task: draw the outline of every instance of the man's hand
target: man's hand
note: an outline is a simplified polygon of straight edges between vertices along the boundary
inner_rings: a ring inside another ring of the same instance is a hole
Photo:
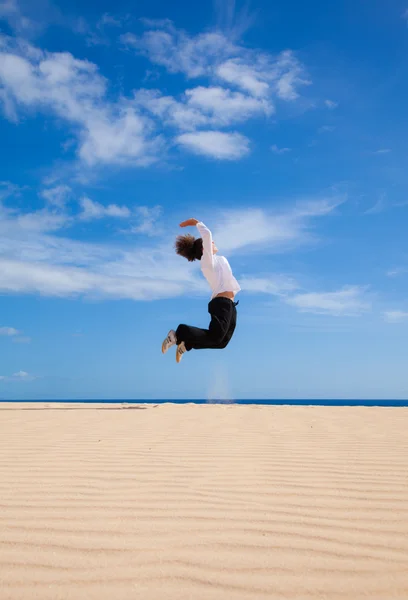
[[[191,218],[184,221],[181,224],[180,222],[180,227],[196,226],[199,221],[193,218]]]

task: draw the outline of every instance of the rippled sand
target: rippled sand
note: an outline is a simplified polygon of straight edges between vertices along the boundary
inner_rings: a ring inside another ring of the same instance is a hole
[[[353,599],[408,599],[408,409],[173,405],[139,407],[5,404],[0,405],[0,598],[18,600],[168,600]]]

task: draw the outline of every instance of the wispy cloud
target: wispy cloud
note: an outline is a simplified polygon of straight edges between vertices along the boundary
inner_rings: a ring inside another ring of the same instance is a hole
[[[119,218],[130,218],[131,212],[128,207],[112,204],[105,206],[97,202],[93,201],[87,197],[83,197],[80,201],[82,211],[79,215],[79,219],[86,221],[108,217]]]
[[[276,154],[283,154],[287,153],[291,151],[291,148],[285,147],[280,148],[276,145],[275,144],[271,146],[271,151]]]
[[[20,331],[12,327],[0,327],[0,336],[10,337],[13,342],[16,343],[29,343],[31,342],[31,338],[27,336],[23,336]]]
[[[199,87],[186,91],[189,106],[195,107],[214,120],[215,125],[225,124],[225,125],[243,120],[247,120],[252,117],[258,115],[270,115],[273,111],[272,104],[265,100],[250,97],[239,92],[235,92],[219,87]]]
[[[336,316],[357,316],[371,309],[371,303],[366,297],[366,288],[359,286],[347,286],[339,290],[332,292],[311,292],[298,294],[287,298],[285,302],[297,308],[302,312],[306,312]]]
[[[260,293],[274,296],[283,297],[287,296],[291,292],[292,292],[300,287],[294,279],[284,275],[272,275],[274,276],[260,277],[255,277],[249,276],[240,278],[240,285],[243,291],[254,293]]]
[[[79,220],[80,212],[67,213],[67,208],[55,208],[55,214],[43,209],[30,213],[0,209],[0,292],[12,294],[35,294],[60,297],[81,296],[118,299],[147,300],[208,293],[207,286],[200,276],[199,269],[176,256],[173,246],[173,235],[160,237],[157,244],[134,244],[128,235],[121,244],[116,237],[114,242],[84,242],[68,237],[68,226],[82,221],[84,227],[92,226],[91,220]],[[272,252],[281,252],[312,240],[311,229],[316,218],[332,214],[343,199],[335,199],[300,202],[273,214],[259,209],[236,210],[214,215],[214,221],[220,225],[213,232],[222,251],[236,252],[244,248],[248,250],[267,249]],[[113,209],[91,201],[87,209],[93,214],[126,219],[130,232],[151,236],[160,230],[156,221],[161,215],[160,207],[136,207],[131,209],[115,205]],[[295,290],[296,282],[284,276],[270,274],[266,276],[243,276],[243,282],[248,292],[278,295]]]
[[[135,93],[135,106],[142,108],[165,125],[174,127],[183,130],[193,130],[205,127],[224,127],[256,117],[269,116],[273,111],[273,106],[267,100],[250,97],[239,92],[235,92],[219,87],[200,87],[188,89],[181,95],[180,99],[162,95],[160,90],[149,90],[143,89]]]
[[[0,0],[0,21],[3,20],[7,21],[10,26],[16,31],[20,33],[25,33],[30,30],[31,30],[34,25],[32,21],[22,14],[19,5],[16,0]]]
[[[323,125],[325,126],[321,126],[318,130],[319,135],[320,134],[333,132],[336,128],[335,126],[327,125]]]
[[[0,382],[30,382],[36,379],[37,379],[37,377],[33,375],[31,375],[27,372],[21,370],[17,372],[10,376],[0,376]]]
[[[138,206],[135,211],[138,223],[130,228],[132,233],[144,234],[149,236],[153,236],[159,232],[157,222],[162,213],[162,209],[161,206],[147,207],[149,206]]]
[[[219,247],[224,251],[253,250],[267,248],[269,252],[277,252],[303,244],[313,239],[311,230],[314,219],[332,214],[338,206],[343,203],[345,199],[341,197],[312,201],[304,201],[283,210],[273,212],[258,208],[240,209],[228,212],[218,218],[218,224],[214,233]]]
[[[372,154],[379,155],[387,154],[391,152],[392,150],[389,148],[382,148],[384,149],[379,149],[373,152]]]
[[[378,214],[384,211],[387,207],[386,197],[385,194],[381,194],[377,201],[375,202],[373,206],[366,210],[364,214],[370,215],[374,214]]]
[[[2,326],[4,327],[0,327],[0,336],[15,336],[19,335],[19,331],[16,329],[12,327],[6,327]]]
[[[23,186],[16,185],[9,181],[0,181],[0,202],[10,197],[17,197],[21,196],[21,194],[26,188]]]
[[[144,167],[166,157],[168,151],[182,146],[192,152],[208,156],[238,160],[249,153],[249,145],[243,135],[235,131],[222,133],[217,130],[258,117],[268,117],[275,112],[277,103],[293,102],[298,98],[301,88],[310,83],[305,74],[305,67],[290,49],[274,55],[256,50],[250,50],[224,31],[217,30],[191,35],[177,28],[169,21],[151,21],[144,19],[145,31],[140,37],[128,32],[120,37],[124,45],[145,56],[154,64],[163,66],[171,73],[182,73],[189,78],[207,78],[210,84],[186,89],[177,98],[163,94],[160,90],[135,89],[129,96],[113,96],[108,80],[101,75],[95,63],[74,57],[70,52],[46,52],[19,38],[10,38],[0,34],[0,103],[7,118],[17,123],[21,115],[31,114],[35,111],[61,119],[70,129],[70,141],[74,141],[79,162],[88,168],[104,165],[132,165]],[[96,26],[96,31],[89,43],[101,43],[105,27],[120,27],[120,21],[105,13]],[[12,14],[19,10],[15,0],[0,0],[3,13]],[[222,145],[218,153],[214,148],[210,155],[207,139],[215,135]],[[237,13],[234,1],[226,5],[229,23]],[[166,132],[167,127],[177,128],[178,144],[172,144],[173,133]],[[86,23],[82,23],[84,36],[90,35]],[[44,192],[51,199],[52,189]],[[183,136],[190,130],[195,136]]]
[[[388,277],[396,277],[403,274],[408,273],[408,267],[395,267],[395,268],[388,270],[386,274],[387,274]]]
[[[325,103],[326,107],[332,110],[338,107],[338,103],[332,100],[328,99],[326,99],[324,103]]]
[[[91,25],[82,17],[77,20],[73,27],[74,31],[84,37],[87,45],[90,46],[107,46],[111,45],[112,41],[110,34],[110,29],[122,27],[123,23],[122,19],[114,17],[108,13],[104,13],[98,20],[95,25]]]
[[[57,207],[62,208],[64,207],[67,201],[70,196],[72,191],[70,187],[66,185],[63,184],[52,187],[43,189],[40,194],[48,203]]]
[[[237,6],[236,0],[214,0],[214,7],[216,15],[216,19],[217,29],[221,31],[229,38],[235,40],[240,38],[254,23],[256,18],[255,13],[250,12],[248,2],[239,10]]]
[[[404,311],[396,310],[392,311],[386,311],[384,314],[384,320],[390,323],[400,323],[406,321],[408,321],[408,312]]]
[[[194,280],[187,269],[182,273],[181,264],[179,269],[163,251],[161,257],[158,251],[145,262],[151,266],[150,274],[142,263],[145,252],[134,251],[122,254],[122,258],[116,262],[113,258],[115,249],[111,249],[111,259],[95,260],[93,264],[83,260],[81,266],[69,266],[62,264],[53,264],[49,262],[33,263],[28,261],[0,259],[0,289],[3,293],[36,294],[58,297],[65,297],[83,295],[116,299],[149,300],[179,296],[188,289],[194,292]],[[92,249],[98,254],[99,248]],[[174,277],[178,270],[178,277]],[[165,264],[168,269],[165,273]]]
[[[200,131],[198,132],[182,134],[176,138],[177,142],[189,150],[196,154],[205,156],[220,160],[234,160],[242,157],[249,153],[250,148],[248,138],[238,133],[228,133],[217,131]]]
[[[21,335],[21,331],[19,331],[13,327],[0,327],[0,336],[8,337],[17,344],[28,344],[31,342],[31,338],[27,336]]]
[[[4,36],[0,54],[0,81],[4,91],[3,106],[8,109],[6,115],[10,117],[10,109],[13,113],[26,110],[49,111],[72,125],[78,133],[78,152],[80,159],[88,165],[132,163],[136,165],[146,165],[154,161],[161,140],[151,132],[148,120],[137,113],[136,109],[123,100],[112,102],[107,99],[107,82],[98,72],[96,65],[85,60],[76,59],[69,53],[47,53],[26,43],[22,44]]]
[[[139,36],[129,33],[121,37],[123,44],[148,57],[151,62],[163,66],[171,73],[184,73],[188,78],[208,77],[237,87],[255,97],[275,96],[284,101],[292,101],[299,96],[298,88],[310,83],[305,74],[305,69],[293,52],[287,50],[275,56],[255,50],[251,51],[233,41],[226,35],[219,31],[207,32],[192,36],[177,28],[169,21],[162,21]],[[148,27],[155,23],[147,22]]]
[[[3,210],[0,221],[0,292],[12,294],[35,294],[65,297],[83,295],[94,297],[125,298],[136,300],[151,300],[164,297],[172,297],[187,293],[203,293],[198,271],[183,263],[175,254],[172,246],[173,240],[166,243],[162,241],[155,247],[144,247],[139,241],[138,245],[81,242],[67,237],[61,229],[71,216],[64,213],[59,225],[55,222],[49,223],[43,211],[22,214],[17,211],[7,211]],[[137,212],[130,217],[136,220],[135,226],[140,225],[140,233],[150,234],[156,213],[147,211]],[[97,204],[96,210],[101,211],[101,205]],[[119,206],[120,216],[124,213]],[[109,209],[110,213],[117,210]]]
[[[14,343],[23,344],[27,344],[31,343],[32,340],[31,337],[27,336],[15,336],[17,337],[13,337],[12,340]]]
[[[191,78],[199,77],[211,74],[214,68],[214,64],[226,59],[235,51],[235,45],[226,38],[222,33],[214,32],[202,33],[195,36],[190,36],[182,30],[177,30],[170,21],[152,22],[145,21],[146,27],[153,26],[150,30],[144,32],[142,36],[137,36],[132,33],[128,33],[121,36],[121,40],[124,45],[135,50],[149,58],[152,63],[163,66],[171,73],[183,73]]]
[[[299,97],[298,88],[303,85],[307,85],[311,82],[303,76],[304,71],[302,66],[291,51],[285,51],[276,58],[261,56],[254,58],[231,58],[218,65],[216,71],[216,76],[227,83],[239,87],[255,97],[266,97],[270,95],[274,95],[281,100],[292,101]]]

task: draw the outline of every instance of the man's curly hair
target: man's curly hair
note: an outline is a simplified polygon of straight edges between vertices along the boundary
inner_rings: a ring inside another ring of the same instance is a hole
[[[182,256],[191,262],[197,260],[201,260],[202,255],[203,251],[203,244],[201,238],[195,238],[190,233],[185,235],[179,235],[176,239],[175,248],[178,255]]]

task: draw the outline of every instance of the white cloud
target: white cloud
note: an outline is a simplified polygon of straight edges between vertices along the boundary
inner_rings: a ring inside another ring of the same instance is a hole
[[[249,50],[243,46],[232,42],[230,37],[219,31],[199,34],[191,37],[185,32],[175,28],[171,21],[157,22],[145,21],[146,26],[151,29],[139,37],[130,33],[123,35],[121,39],[123,43],[148,57],[151,62],[163,66],[171,73],[184,73],[188,78],[208,77],[217,79],[237,87],[255,97],[264,97],[275,95],[282,100],[291,101],[298,97],[298,87],[311,83],[304,76],[304,68],[292,51],[287,50],[275,56],[255,50]]]
[[[386,311],[384,314],[384,318],[387,322],[392,323],[400,323],[404,321],[408,320],[408,312],[401,311],[397,310],[393,311]]]
[[[373,152],[373,154],[379,155],[386,154],[390,153],[392,150],[388,148],[382,148],[384,149],[379,149]]]
[[[261,75],[257,73],[256,69],[250,65],[246,64],[238,59],[230,59],[217,67],[216,73],[219,78],[230,84],[232,84],[245,90],[256,97],[262,97],[267,96],[269,89],[268,82],[264,81]]]
[[[10,376],[0,376],[0,381],[7,382],[30,382],[36,379],[37,379],[37,377],[33,375],[31,375],[27,372],[21,370],[17,372]]]
[[[104,13],[93,26],[83,17],[76,19],[72,27],[74,32],[84,37],[86,43],[88,47],[99,46],[110,46],[112,42],[111,29],[114,28],[120,28],[124,22],[120,19],[114,17],[108,13]]]
[[[151,62],[165,67],[170,73],[177,73],[181,72],[192,78],[208,75],[213,70],[213,65],[227,58],[234,51],[235,47],[223,34],[215,32],[203,33],[191,37],[185,32],[177,29],[168,21],[157,22],[157,27],[146,32],[140,37],[129,33],[121,36],[121,41],[127,46],[133,48],[148,57]],[[155,24],[153,22],[145,21],[147,26]]]
[[[273,106],[269,101],[250,97],[239,92],[235,92],[219,87],[208,87],[200,86],[185,91],[180,100],[170,96],[163,96],[159,90],[139,90],[135,95],[136,106],[142,107],[152,115],[158,118],[165,124],[184,130],[193,130],[204,127],[223,127],[259,116],[269,116],[273,111]]]
[[[387,272],[387,276],[390,277],[396,277],[400,275],[404,274],[408,272],[408,267],[398,267],[391,269]]]
[[[6,210],[0,206],[0,294],[36,294],[53,297],[85,296],[99,298],[146,300],[175,297],[187,294],[208,294],[208,286],[201,276],[198,267],[182,260],[175,254],[173,233],[163,241],[163,234],[157,245],[134,244],[128,235],[125,243],[85,242],[68,238],[66,232],[57,229],[58,222],[49,222],[50,216],[45,210],[23,214],[11,209]],[[267,213],[259,209],[242,210],[213,215],[215,222],[219,224],[214,233],[218,245],[222,251],[229,251],[261,249],[278,252],[298,245],[310,239],[310,229],[314,218],[332,213],[342,199],[331,199],[312,202],[301,202],[276,214]],[[140,206],[131,210],[128,225],[130,231],[151,235],[160,231],[156,223],[161,213],[160,207]],[[277,295],[290,292],[295,283],[285,276],[271,275],[264,277],[243,277],[244,285],[249,290]],[[77,222],[79,218],[62,212],[60,227]],[[99,213],[102,205],[94,202],[91,207]]]
[[[3,91],[3,104],[16,113],[20,110],[50,112],[71,124],[78,133],[79,156],[88,165],[129,163],[142,166],[149,164],[155,160],[157,152],[162,143],[159,137],[154,137],[148,120],[137,113],[134,107],[122,99],[115,103],[107,101],[107,82],[98,72],[96,65],[86,60],[78,60],[69,53],[51,53],[43,52],[27,44],[22,44],[7,39],[0,53],[0,87]]]
[[[287,303],[297,308],[302,312],[306,312],[336,316],[357,316],[371,309],[371,304],[365,297],[366,288],[357,286],[346,286],[340,290],[333,292],[311,292],[298,294],[286,299]]]
[[[6,20],[13,29],[19,32],[24,33],[30,30],[33,26],[32,21],[23,15],[16,0],[0,0],[0,20]]]
[[[214,235],[218,245],[224,251],[232,251],[251,246],[258,246],[268,244],[271,250],[274,244],[280,247],[282,243],[297,237],[297,228],[292,226],[288,221],[286,216],[270,218],[263,209],[241,209],[226,213],[222,220],[218,222]]]
[[[19,334],[19,331],[12,327],[0,327],[0,336],[15,336]]]
[[[318,129],[318,133],[320,134],[324,133],[328,133],[332,132],[337,128],[334,126],[327,125],[323,126]]]
[[[282,100],[291,101],[295,100],[299,95],[297,88],[302,85],[309,85],[311,82],[303,77],[303,67],[291,51],[284,51],[280,55],[275,67],[277,74],[276,80],[273,80],[277,91],[277,94]]]
[[[249,140],[244,136],[238,133],[226,133],[218,131],[200,131],[198,132],[182,134],[176,138],[176,141],[195,154],[202,155],[220,160],[234,160],[242,158],[249,153]]]
[[[328,98],[325,102],[326,107],[330,109],[334,109],[338,107],[338,103],[329,99]]]
[[[29,343],[31,342],[31,338],[26,336],[22,336],[20,331],[12,327],[0,327],[0,336],[4,336],[11,337],[12,341],[16,343]]]
[[[31,343],[32,339],[28,336],[19,336],[17,337],[13,337],[12,340],[14,343],[25,344]]]
[[[217,29],[225,32],[229,39],[239,39],[247,29],[251,27],[255,19],[254,15],[250,15],[248,4],[245,4],[239,11],[236,5],[236,0],[214,0],[214,6],[217,18]]]
[[[82,211],[79,216],[80,219],[85,221],[103,218],[105,217],[122,218],[128,218],[131,214],[130,210],[125,206],[119,206],[115,204],[111,204],[106,207],[99,203],[94,201],[84,196],[80,201]]]
[[[204,87],[200,86],[186,91],[189,105],[197,108],[214,119],[215,124],[229,124],[236,121],[246,120],[255,115],[260,114],[270,115],[273,111],[273,107],[268,101],[247,96],[239,92],[233,92],[220,87]]]
[[[38,231],[56,231],[72,223],[72,218],[64,212],[56,208],[49,209],[45,208],[33,212],[21,213],[16,214],[12,209],[7,210],[0,205],[0,232],[3,232],[3,237],[17,229],[28,233]],[[8,218],[14,215],[13,220]],[[0,250],[1,248],[1,239],[0,241]],[[7,228],[7,233],[4,232]]]
[[[20,196],[22,191],[26,188],[12,183],[8,181],[0,181],[0,202],[10,197],[15,196]]]
[[[137,233],[152,236],[156,234],[158,230],[157,225],[157,221],[162,213],[162,208],[159,206],[150,207],[144,206],[138,206],[135,211],[139,221],[137,225],[132,226],[131,231],[133,233]]]
[[[384,211],[387,207],[386,198],[385,194],[381,194],[379,198],[375,203],[373,206],[366,210],[364,214],[378,214]]]
[[[138,300],[152,300],[163,297],[171,297],[180,295],[184,291],[183,281],[172,281],[170,270],[167,276],[162,270],[156,266],[154,259],[148,260],[147,264],[151,264],[151,271],[150,276],[140,263],[140,258],[135,256],[135,267],[140,267],[132,275],[129,271],[129,265],[125,259],[118,263],[112,262],[98,264],[94,266],[94,270],[87,264],[85,268],[68,266],[5,260],[0,258],[0,288],[1,292],[26,293],[33,293],[47,296],[62,297],[84,295],[109,297],[118,299],[123,298]],[[154,276],[161,272],[161,277]],[[131,255],[128,263],[132,262]]]
[[[120,19],[114,17],[108,13],[104,13],[97,23],[97,27],[100,29],[104,28],[105,26],[116,27],[121,27],[122,23]]]
[[[309,85],[310,81],[305,78],[303,65],[299,62],[292,51],[287,50],[274,57],[262,53],[250,54],[243,52],[244,56],[239,58],[231,58],[216,67],[216,75],[225,82],[236,86],[256,97],[265,97],[269,95],[275,95],[280,99],[286,101],[292,101],[299,97],[298,89],[300,86]]]
[[[275,276],[261,277],[244,277],[240,278],[240,285],[243,291],[254,293],[261,293],[275,296],[284,297],[290,292],[295,291],[299,287],[296,281],[291,278],[284,275],[273,275]]]
[[[86,243],[64,237],[60,231],[56,235],[44,227],[27,227],[27,215],[21,215],[15,211],[3,211],[0,220],[0,293],[23,294],[35,294],[64,297],[84,295],[95,297],[124,298],[136,300],[148,300],[178,296],[184,293],[202,293],[203,287],[198,271],[178,258],[173,250],[173,241],[156,247],[145,247],[141,246],[100,243]],[[158,216],[158,209],[143,210],[139,209],[131,217],[138,219],[141,233],[152,234],[154,226],[153,220]]]
[[[177,127],[181,133],[206,129],[195,136],[180,137],[178,141],[195,152],[220,158],[238,158],[249,152],[248,140],[236,132],[229,132],[222,137],[220,132],[211,130],[229,126],[258,116],[270,116],[275,110],[275,100],[292,101],[297,98],[299,87],[309,83],[305,78],[303,66],[291,51],[285,51],[275,56],[248,49],[231,41],[224,33],[214,31],[191,36],[175,28],[170,21],[153,22],[144,20],[148,29],[140,38],[130,33],[121,37],[122,41],[147,56],[153,63],[162,65],[173,73],[182,72],[190,78],[208,77],[212,85],[188,89],[177,99],[171,96],[164,96],[160,91],[141,89],[133,92],[131,97],[112,98],[107,82],[93,62],[76,58],[68,52],[45,52],[21,40],[0,36],[0,103],[8,120],[18,121],[20,115],[38,112],[61,119],[71,128],[70,142],[74,133],[78,159],[87,167],[106,165],[125,165],[148,166],[165,154],[169,143],[160,131],[165,126]],[[98,35],[107,26],[119,26],[120,22],[105,13],[97,26]],[[53,203],[61,205],[68,197],[66,190],[55,190]],[[206,142],[210,136],[218,136],[219,148],[210,153]],[[42,194],[52,202],[52,190],[47,190]],[[90,31],[83,23],[83,34]],[[227,89],[226,84],[240,90]]]
[[[224,251],[235,251],[245,248],[246,251],[253,249],[266,248],[271,252],[277,252],[305,243],[311,239],[310,229],[313,219],[331,214],[344,200],[343,198],[333,198],[314,201],[307,201],[299,203],[293,207],[279,212],[266,211],[260,208],[240,209],[228,212],[217,219],[218,224],[213,235],[217,242],[217,246]]]
[[[50,204],[60,208],[64,207],[71,193],[71,188],[66,185],[58,185],[53,187],[47,188],[41,191],[40,195]]]
[[[265,277],[244,277],[240,279],[242,290],[251,293],[259,293],[276,296],[288,304],[296,308],[301,312],[335,316],[357,316],[371,309],[371,303],[366,297],[366,288],[357,286],[346,286],[340,290],[333,292],[325,292],[321,293],[309,292],[295,293],[301,287],[294,279],[285,275],[274,275]]]
[[[276,154],[283,154],[287,153],[291,151],[291,148],[286,147],[280,148],[275,144],[271,146],[271,151]]]
[[[165,125],[176,127],[183,130],[194,130],[200,127],[206,126],[210,121],[209,117],[196,108],[188,105],[186,97],[181,102],[170,96],[163,96],[159,90],[150,90],[142,89],[135,93],[134,100],[136,106],[145,110],[155,117]]]
[[[51,23],[63,26],[69,25],[70,18],[62,14],[56,4],[50,0],[37,0],[34,2],[31,0],[0,0],[0,21],[5,20],[14,33],[18,34],[26,38],[36,36],[42,33]]]

